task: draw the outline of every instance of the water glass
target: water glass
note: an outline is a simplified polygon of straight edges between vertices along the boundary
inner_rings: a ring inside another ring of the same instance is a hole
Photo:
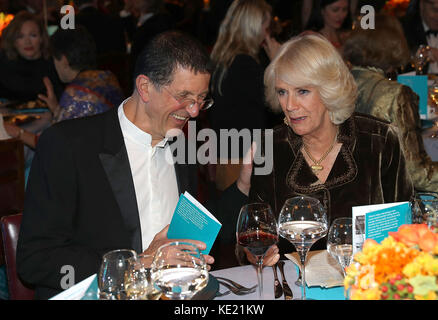
[[[345,268],[349,266],[352,260],[353,256],[353,231],[352,218],[346,217],[341,218],[336,218],[330,226],[327,238],[327,250],[330,255],[339,263],[342,269],[344,276],[346,275]]]
[[[124,284],[125,274],[129,264],[128,261],[131,258],[136,258],[137,254],[134,250],[126,249],[118,249],[106,253],[103,257],[98,276],[99,299],[104,300],[125,300],[126,296]]]
[[[155,255],[152,266],[152,280],[156,288],[162,292],[167,298],[176,300],[191,299],[197,293],[207,286],[209,276],[205,259],[197,246],[189,242],[185,242],[175,241],[164,245],[159,248]]]

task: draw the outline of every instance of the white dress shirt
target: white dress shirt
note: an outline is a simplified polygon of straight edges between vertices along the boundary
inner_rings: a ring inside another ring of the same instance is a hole
[[[138,128],[127,118],[124,112],[124,105],[127,99],[119,106],[118,115],[122,132],[127,150],[129,162],[133,179],[141,226],[142,242],[143,251],[148,248],[155,235],[163,229],[170,222],[179,197],[176,177],[174,165],[166,160],[166,155],[171,160],[171,151],[166,139],[161,141],[152,148],[151,143],[152,139],[151,135]]]

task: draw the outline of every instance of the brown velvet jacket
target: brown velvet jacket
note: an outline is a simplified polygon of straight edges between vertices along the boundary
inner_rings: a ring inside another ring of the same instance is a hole
[[[338,217],[350,217],[352,213],[352,207],[356,206],[404,201],[409,201],[414,191],[410,177],[407,172],[404,157],[401,151],[396,131],[391,125],[384,121],[367,115],[356,113],[339,126],[338,140],[342,146],[329,175],[325,183],[321,184],[307,163],[301,151],[302,139],[284,124],[274,129],[273,138],[273,171],[268,175],[253,175],[249,197],[250,202],[269,202],[277,218],[286,199],[300,195],[308,195],[319,199],[326,209],[329,223]],[[292,251],[293,247],[285,241],[280,241],[280,250],[282,254]],[[311,249],[325,249],[325,239],[317,242]]]

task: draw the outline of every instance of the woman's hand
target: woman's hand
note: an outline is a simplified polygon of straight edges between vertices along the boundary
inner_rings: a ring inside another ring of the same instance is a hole
[[[280,257],[279,253],[279,249],[276,245],[272,245],[268,250],[263,259],[263,266],[271,266],[275,265],[278,261]],[[257,259],[247,248],[244,248],[245,253],[248,260],[251,264],[256,265]]]
[[[270,60],[272,60],[275,56],[281,46],[281,44],[274,38],[269,35],[267,35],[264,40],[262,44],[263,47]]]
[[[142,254],[154,255],[160,246],[164,245],[164,244],[176,241],[187,242],[192,243],[197,246],[200,251],[206,249],[206,245],[204,242],[195,240],[187,239],[168,239],[167,236],[169,225],[167,226],[158,233],[157,233],[147,249]],[[209,255],[203,255],[207,264],[208,270],[212,269],[210,265],[214,263],[214,258]]]
[[[42,100],[46,103],[56,119],[57,115],[58,116],[60,109],[57,98],[54,91],[53,86],[49,78],[44,76],[43,81],[46,88],[47,95],[40,94],[39,93],[38,98]]]

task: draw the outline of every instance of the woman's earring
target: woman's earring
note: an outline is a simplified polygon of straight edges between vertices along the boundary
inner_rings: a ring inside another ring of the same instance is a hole
[[[286,125],[289,126],[289,124],[286,117],[285,116],[284,120],[283,120]]]

